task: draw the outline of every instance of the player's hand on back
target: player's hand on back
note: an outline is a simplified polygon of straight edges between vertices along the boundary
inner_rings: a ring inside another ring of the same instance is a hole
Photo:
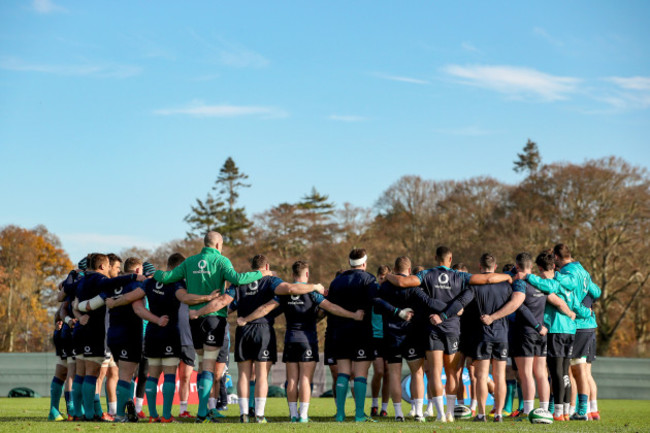
[[[160,317],[158,321],[158,326],[163,327],[165,327],[169,322],[169,317],[166,315],[164,315]]]
[[[238,317],[236,321],[237,325],[241,327],[246,325],[247,323],[247,321],[242,317]]]
[[[314,285],[314,290],[322,295],[325,293],[325,289],[323,285],[319,283]]]
[[[80,324],[85,326],[88,322],[89,318],[89,316],[85,314],[79,318],[79,322]]]
[[[410,321],[412,318],[414,313],[412,309],[410,308],[403,308],[398,314],[398,315],[402,320],[406,321]]]
[[[199,314],[198,314],[197,310],[190,310],[189,313],[189,318],[190,320],[194,320],[199,318]]]
[[[540,331],[541,332],[539,332],[541,336],[543,336],[547,335],[548,331],[548,330],[543,324]]]
[[[120,297],[114,298],[107,298],[105,301],[106,306],[110,309],[114,308],[117,301],[121,296]]]
[[[492,318],[490,315],[483,315],[481,316],[481,320],[485,325],[489,326],[493,323],[493,319]]]
[[[568,316],[571,320],[575,320],[576,318],[576,316],[575,312],[571,311],[569,315]]]
[[[354,313],[355,315],[354,320],[357,321],[362,321],[364,317],[365,313],[364,310],[360,309]]]
[[[269,270],[260,270],[261,273],[263,277],[272,276],[273,276],[273,272]]]
[[[434,325],[439,325],[443,322],[438,314],[432,314],[428,317],[430,318],[430,322]]]

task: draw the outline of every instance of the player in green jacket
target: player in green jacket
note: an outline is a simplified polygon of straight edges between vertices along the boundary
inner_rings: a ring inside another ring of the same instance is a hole
[[[260,279],[264,276],[271,275],[270,271],[259,271],[243,273],[237,273],[233,267],[229,259],[222,255],[223,239],[218,232],[210,231],[204,237],[204,247],[199,254],[189,257],[182,263],[169,272],[155,271],[154,279],[164,284],[168,284],[185,279],[188,294],[207,295],[214,292],[221,294],[225,293],[225,281],[238,285],[247,284]],[[218,311],[212,312],[190,322],[193,343],[199,358],[203,358],[202,370],[197,379],[197,385],[199,397],[199,405],[196,422],[201,423],[215,421],[207,417],[209,396],[214,380],[214,371],[221,344],[224,340],[224,335],[226,327],[227,307]],[[199,303],[188,308],[198,310],[207,303]]]

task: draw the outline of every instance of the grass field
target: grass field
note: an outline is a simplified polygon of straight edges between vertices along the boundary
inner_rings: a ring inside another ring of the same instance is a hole
[[[248,432],[261,430],[271,432],[307,432],[314,433],[338,431],[352,433],[375,432],[388,432],[405,433],[411,431],[425,431],[429,433],[466,431],[515,432],[543,431],[590,432],[650,432],[650,401],[599,400],[599,408],[603,420],[591,422],[557,422],[550,426],[533,425],[526,421],[517,422],[507,418],[503,424],[486,423],[482,424],[464,421],[451,424],[443,424],[434,422],[420,423],[411,422],[397,423],[392,420],[392,405],[389,419],[381,419],[376,423],[354,423],[351,418],[347,423],[333,423],[334,403],[332,399],[314,398],[310,407],[310,415],[313,422],[308,424],[291,424],[286,422],[288,411],[286,401],[281,398],[269,398],[266,411],[269,424],[263,425],[238,424],[239,411],[237,405],[231,405],[220,425],[214,424],[194,425],[192,420],[165,425],[142,422],[130,424],[64,422],[55,423],[46,421],[49,399],[44,398],[32,399],[18,399],[0,398],[0,432],[74,432],[123,431],[144,432],[201,431]],[[353,400],[348,398],[347,413],[353,414]],[[191,407],[191,413],[196,414],[196,407]],[[404,403],[405,412],[409,410],[409,405]],[[177,414],[179,407],[175,407],[172,413]],[[365,406],[370,406],[369,400]]]

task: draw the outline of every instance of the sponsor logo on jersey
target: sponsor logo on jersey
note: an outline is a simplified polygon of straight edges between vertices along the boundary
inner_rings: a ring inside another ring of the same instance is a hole
[[[311,349],[307,349],[305,352],[305,357],[310,358],[311,358],[313,354]]]
[[[359,349],[361,350],[358,350],[358,356],[359,358],[363,358],[367,357],[365,355],[365,351],[363,349]]]
[[[253,295],[257,293],[259,286],[258,280],[254,282],[250,283],[247,287],[246,291],[246,295]]]
[[[215,336],[211,334],[209,334],[207,339],[209,340],[207,341],[213,341],[215,340]]]
[[[86,353],[90,353],[91,349],[90,346],[85,346],[84,348],[84,352]]]
[[[172,351],[172,347],[170,346],[166,346],[165,350],[167,354],[168,353],[171,353]]]
[[[414,348],[410,348],[408,351],[409,355],[414,355],[416,351]]]
[[[115,288],[114,293],[117,295],[121,294],[123,290],[123,287],[120,287],[116,289]]]
[[[121,356],[124,357],[126,357],[128,355],[127,350],[123,349],[121,352]]]

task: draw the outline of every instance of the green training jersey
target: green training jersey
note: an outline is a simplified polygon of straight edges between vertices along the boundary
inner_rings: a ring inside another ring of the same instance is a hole
[[[573,292],[564,288],[557,279],[544,279],[530,273],[526,278],[529,283],[541,291],[548,294],[554,293],[565,302],[571,310],[575,312],[577,317],[584,317],[590,314],[590,310],[582,305]],[[549,333],[558,333],[575,334],[576,330],[576,322],[569,317],[562,313],[553,305],[547,302],[545,308],[544,321]]]
[[[167,284],[186,279],[187,293],[199,295],[208,295],[217,289],[222,295],[225,291],[225,280],[235,285],[242,285],[251,283],[262,278],[262,273],[258,271],[243,273],[236,273],[229,259],[224,256],[215,248],[204,247],[199,254],[189,257],[173,270],[165,272],[159,270],[155,272],[153,278],[157,281]],[[208,314],[223,317],[227,316],[228,310],[225,306],[221,310]],[[188,307],[197,311],[207,303],[201,303],[194,305]]]

